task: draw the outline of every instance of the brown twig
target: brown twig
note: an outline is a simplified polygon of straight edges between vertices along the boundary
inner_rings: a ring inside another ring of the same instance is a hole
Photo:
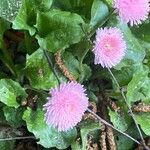
[[[91,113],[87,112],[83,115],[83,120],[88,120],[86,119],[95,120],[95,118]],[[95,114],[97,111],[97,107],[95,102],[89,102],[89,108],[92,109],[92,110]]]
[[[107,150],[107,147],[106,144],[107,146],[106,141],[106,129],[105,131],[106,127],[103,123],[101,126],[101,130],[100,128],[101,132],[100,137],[100,142],[101,150]]]
[[[92,114],[95,116],[93,117],[95,117],[101,122],[109,127],[110,127],[123,135],[127,137],[133,141],[138,144],[142,144],[141,143],[129,135],[116,128],[112,125],[106,121],[96,114],[91,110],[88,108],[87,111],[88,111]]]
[[[142,103],[139,103],[139,104],[132,107],[132,111],[135,112],[142,112],[147,113],[145,112],[150,112],[150,105],[148,105],[144,103],[140,102]]]
[[[59,51],[55,53],[55,58],[56,64],[57,64],[59,68],[62,72],[66,78],[67,78],[71,81],[74,81],[75,83],[76,80],[72,74],[70,73],[68,69],[64,64],[63,60],[61,59],[61,55],[60,51]]]
[[[117,86],[126,104],[129,112],[133,120],[139,134],[143,145],[145,149],[150,150],[147,146],[146,147],[145,141],[140,128],[132,111],[130,104],[129,104],[124,92],[120,86],[117,80],[112,72],[110,68],[107,68],[109,72]]]
[[[99,85],[101,96],[99,99],[99,102],[101,106],[99,109],[101,110],[100,114],[102,118],[108,122],[110,122],[108,111],[108,106],[111,107],[113,103],[113,107],[117,112],[118,110],[117,106],[109,97],[109,95],[108,97],[105,91],[105,89],[103,89],[103,83],[99,81]],[[116,150],[116,146],[113,132],[112,128],[111,128],[107,126],[105,127],[106,137],[106,143],[108,143],[107,146],[108,144],[107,148],[109,148],[111,150]]]
[[[87,143],[86,149],[89,150],[98,150],[98,144],[97,143],[93,143],[93,136],[89,136]]]
[[[118,107],[116,103],[109,98],[106,99],[108,100],[106,100],[108,105],[110,108],[111,109],[116,112],[120,112],[120,108],[119,105]]]
[[[109,150],[116,150],[116,145],[113,132],[112,128],[108,127],[107,126],[106,131],[107,139],[109,147]]]

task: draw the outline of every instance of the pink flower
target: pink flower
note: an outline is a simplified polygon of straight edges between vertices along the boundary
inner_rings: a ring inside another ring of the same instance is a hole
[[[77,123],[81,121],[82,117],[88,106],[88,99],[85,93],[84,94],[85,90],[81,84],[73,82],[70,82],[66,83],[61,83],[59,87],[51,89],[50,92],[51,97],[48,97],[48,101],[49,100],[44,106],[44,110],[46,110],[45,117],[46,123],[58,129],[58,131],[67,131],[67,130],[72,128],[77,125]]]
[[[94,49],[93,49],[95,56],[95,64],[101,64],[103,68],[104,67],[110,68],[118,64],[122,59],[125,54],[126,46],[126,44],[124,40],[123,39],[123,35],[119,29],[115,28],[105,28],[103,29],[98,29],[96,33],[96,39],[94,43]]]
[[[139,24],[143,21],[145,21],[148,17],[148,16],[150,9],[149,4],[149,0],[114,0],[114,8],[116,8],[122,21],[127,22],[125,23],[130,23],[131,26]]]

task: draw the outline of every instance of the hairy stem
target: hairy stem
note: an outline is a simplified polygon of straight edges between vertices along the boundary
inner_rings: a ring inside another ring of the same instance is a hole
[[[50,70],[52,70],[52,71],[56,78],[59,84],[61,83],[61,82],[57,74],[56,70],[55,70],[52,62],[47,51],[48,50],[43,50],[45,56],[47,60]]]
[[[81,25],[83,24],[80,25],[81,29],[84,34],[86,39],[88,40],[90,47],[91,47],[93,43],[92,42],[90,39],[94,34],[96,31],[98,27],[102,27],[109,19],[114,12],[114,9],[112,9],[108,15],[102,22],[98,22],[95,26],[96,27],[93,27],[92,31],[89,33],[88,33],[85,31],[83,26]],[[82,63],[84,59],[88,52],[89,52],[90,48],[87,48],[84,53],[82,57],[80,62],[80,66],[82,67]]]
[[[13,76],[17,76],[16,73],[14,64],[11,58],[7,56],[6,55],[3,49],[1,49],[0,50],[2,50],[3,54],[3,56],[0,52],[0,58],[1,60],[9,70],[12,74]]]
[[[137,143],[137,144],[141,144],[141,143],[129,135],[123,132],[116,128],[112,125],[103,119],[95,113],[90,109],[88,107],[87,111],[89,112],[101,122],[107,126],[110,127],[120,133],[129,138],[133,141]]]
[[[17,140],[26,139],[37,139],[33,136],[27,136],[23,137],[13,137],[1,139],[0,138],[0,142],[5,141]]]
[[[97,29],[97,28],[101,27],[109,20],[113,13],[114,13],[115,9],[112,9],[103,21],[98,22],[94,27],[92,31],[90,32],[89,37],[92,37],[96,31]]]
[[[115,82],[120,91],[121,94],[128,108],[130,114],[135,124],[140,136],[142,143],[146,150],[147,148],[148,150],[150,149],[146,146],[145,141],[144,139],[141,131],[136,120],[131,108],[131,107],[128,102],[123,90],[122,89],[119,84],[117,80],[110,69],[109,67],[108,70]]]

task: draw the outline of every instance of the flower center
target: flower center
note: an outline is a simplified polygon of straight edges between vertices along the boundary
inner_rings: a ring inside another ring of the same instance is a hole
[[[103,46],[108,50],[112,50],[112,46],[109,44],[107,43]]]
[[[69,103],[68,105],[67,103],[66,108],[68,111],[68,112],[73,110],[73,108]]]

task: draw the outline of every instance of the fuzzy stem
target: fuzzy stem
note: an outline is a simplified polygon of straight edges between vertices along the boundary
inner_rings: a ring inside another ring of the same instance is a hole
[[[85,37],[88,41],[90,47],[86,49],[82,57],[81,56],[80,65],[82,66],[83,61],[85,57],[90,49],[93,43],[92,42],[90,39],[89,35],[87,34],[82,24],[80,26],[83,33],[84,33]]]
[[[108,15],[102,22],[98,22],[95,26],[94,28],[93,26],[93,29],[89,34],[85,32],[87,31],[84,30],[84,28],[82,24],[80,24],[81,29],[85,36],[85,37],[88,41],[91,47],[92,43],[93,44],[91,40],[90,39],[94,34],[96,31],[98,27],[102,27],[108,20],[114,12],[114,9],[112,9]],[[82,57],[80,63],[81,69],[82,67],[82,65],[81,65],[84,59],[88,52],[89,52],[90,48],[87,48]]]
[[[108,70],[115,82],[118,87],[121,94],[128,108],[130,114],[135,124],[138,131],[143,145],[145,149],[150,150],[147,146],[146,147],[145,140],[144,139],[141,131],[136,120],[131,108],[125,95],[124,92],[120,86],[117,80],[110,69],[109,67]]]
[[[94,27],[90,34],[89,33],[89,37],[92,37],[96,31],[97,29],[98,28],[103,26],[109,19],[113,13],[114,13],[115,9],[112,9],[107,16],[102,22],[98,22]]]
[[[28,139],[37,139],[33,136],[28,136],[24,137],[14,137],[8,138],[0,139],[0,142],[7,141],[15,140]]]
[[[133,141],[140,145],[141,143],[129,135],[123,132],[116,128],[112,125],[103,119],[91,110],[92,109],[87,108],[88,113],[89,112],[94,116],[101,122],[107,126],[110,127],[120,133],[129,138]]]
[[[45,56],[47,60],[48,64],[50,68],[50,71],[51,69],[56,78],[59,84],[61,83],[61,82],[57,74],[56,70],[55,70],[52,62],[47,51],[48,50],[43,50]]]
[[[0,58],[1,60],[10,71],[11,72],[13,76],[17,76],[15,69],[15,67],[13,63],[13,62],[10,57],[8,59],[8,55],[7,57],[3,49],[1,49],[0,50],[2,50],[3,54],[3,56],[0,52]]]

